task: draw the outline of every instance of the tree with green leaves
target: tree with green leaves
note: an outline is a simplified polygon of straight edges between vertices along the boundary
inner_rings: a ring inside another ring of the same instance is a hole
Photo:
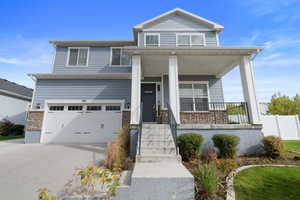
[[[268,106],[268,114],[279,115],[298,115],[300,119],[300,97],[297,93],[294,97],[289,97],[284,95],[276,94],[274,95],[273,95],[271,99],[271,103]]]

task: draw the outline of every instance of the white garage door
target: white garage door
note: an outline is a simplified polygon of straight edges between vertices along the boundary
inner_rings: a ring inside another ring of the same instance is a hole
[[[69,104],[63,105],[57,104],[53,105],[49,104],[45,116],[42,133],[41,139],[41,143],[97,143],[106,142],[114,140],[116,136],[116,132],[121,128],[121,104],[87,104],[83,105],[77,104]]]

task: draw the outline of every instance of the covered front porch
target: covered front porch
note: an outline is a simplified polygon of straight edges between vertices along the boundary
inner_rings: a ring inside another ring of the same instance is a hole
[[[178,48],[174,49],[164,48],[145,48],[129,47],[126,49],[132,57],[132,89],[130,110],[131,110],[130,124],[135,125],[144,122],[169,123],[171,117],[173,117],[177,124],[260,124],[260,115],[255,90],[252,58],[262,49],[258,47],[228,47]],[[221,78],[236,66],[239,66],[244,98],[244,102],[225,102],[224,98]]]

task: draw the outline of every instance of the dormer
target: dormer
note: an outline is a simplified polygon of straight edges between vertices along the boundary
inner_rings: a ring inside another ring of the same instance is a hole
[[[218,34],[222,31],[224,27],[220,25],[208,20],[186,11],[179,8],[177,8],[158,16],[137,25],[133,28],[134,32],[134,37],[138,42],[138,47],[190,47],[213,46],[219,46],[219,41]]]

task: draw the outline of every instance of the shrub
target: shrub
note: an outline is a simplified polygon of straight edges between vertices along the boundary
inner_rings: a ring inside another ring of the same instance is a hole
[[[266,136],[268,137],[264,137],[263,141],[264,147],[265,152],[267,156],[269,156],[273,158],[276,158],[282,156],[285,150],[284,145],[280,137],[272,136]]]
[[[214,162],[210,162],[212,163],[198,165],[198,166],[193,172],[196,182],[203,195],[201,195],[207,198],[211,198],[215,196],[220,178],[220,174],[216,167],[215,163]]]
[[[200,158],[202,142],[203,142],[203,137],[200,135],[193,133],[187,133],[180,135],[178,138],[178,143],[180,154],[181,155],[183,160],[186,161],[193,160],[191,159],[196,159]]]
[[[4,121],[0,122],[0,135],[3,136],[7,136],[11,134],[15,127],[15,124],[8,120],[2,120]]]
[[[118,131],[117,138],[114,142],[109,143],[107,147],[106,160],[105,164],[107,168],[111,169],[111,170],[115,168],[125,169],[128,167],[127,160],[129,149],[129,137],[128,130],[129,132],[128,126],[126,126],[124,127]]]
[[[24,135],[24,125],[16,124],[11,131],[10,135]]]
[[[238,166],[238,162],[236,160],[232,159],[219,159],[217,163],[217,168],[221,170],[225,175],[229,174],[231,171],[235,170]]]
[[[237,145],[239,144],[240,140],[240,138],[236,136],[232,135],[224,134],[217,134],[212,137],[212,138],[215,147],[217,147],[219,151],[220,157],[225,158],[234,158],[236,154],[237,150]]]

